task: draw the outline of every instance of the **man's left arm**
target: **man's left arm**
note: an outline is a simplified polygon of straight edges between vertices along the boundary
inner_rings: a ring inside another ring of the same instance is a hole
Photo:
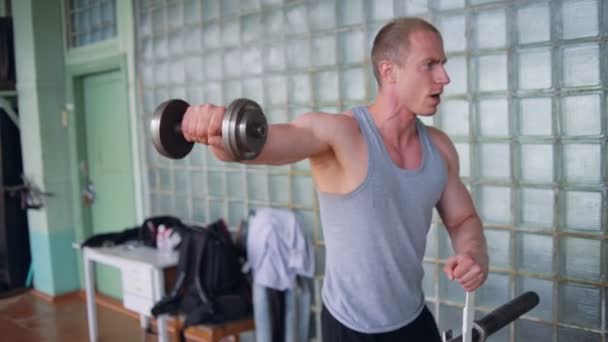
[[[453,144],[445,134],[433,128],[433,139],[446,161],[447,167],[447,179],[444,191],[436,207],[451,239],[455,254],[447,259],[444,271],[449,279],[458,281],[466,291],[472,291],[481,286],[487,277],[489,264],[486,241],[481,220],[476,211],[471,196],[459,177],[459,163],[458,156]]]

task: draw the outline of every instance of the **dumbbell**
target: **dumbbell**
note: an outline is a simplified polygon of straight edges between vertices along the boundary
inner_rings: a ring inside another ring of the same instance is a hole
[[[267,135],[267,120],[260,106],[254,101],[248,99],[240,98],[231,102],[226,111],[222,123],[221,134],[223,139],[225,151],[235,160],[240,161],[255,159],[261,151],[266,141]],[[192,150],[194,143],[186,140],[182,133],[181,125],[183,117],[189,105],[186,101],[178,99],[171,99],[162,103],[157,107],[151,120],[151,131],[155,148],[161,155],[173,159],[180,159],[184,157]]]

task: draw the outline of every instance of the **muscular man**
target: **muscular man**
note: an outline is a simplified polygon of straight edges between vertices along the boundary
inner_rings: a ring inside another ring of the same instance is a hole
[[[442,92],[450,80],[444,67],[446,61],[441,34],[429,23],[419,18],[398,18],[385,25],[375,37],[371,58],[379,90],[373,103],[336,114],[316,112],[305,113],[289,123],[269,125],[267,141],[260,155],[250,163],[277,165],[308,159],[319,199],[321,220],[326,244],[326,264],[323,291],[322,332],[324,341],[440,341],[436,322],[425,305],[422,287],[423,270],[422,264],[433,207],[437,210],[450,236],[455,254],[446,261],[444,271],[449,279],[458,281],[466,291],[473,291],[485,281],[488,271],[487,249],[481,223],[468,192],[459,177],[459,162],[456,150],[447,135],[435,128],[426,126],[416,117],[433,115],[437,110]],[[226,108],[207,104],[189,107],[181,124],[186,140],[208,144],[215,156],[224,161],[231,161],[225,152],[221,136],[221,122]]]

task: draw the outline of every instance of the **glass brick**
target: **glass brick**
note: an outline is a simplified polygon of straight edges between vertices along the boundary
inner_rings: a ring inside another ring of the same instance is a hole
[[[566,214],[565,222],[568,229],[591,231],[601,231],[602,196],[600,192],[567,191],[565,195],[566,209]]]
[[[319,72],[316,76],[316,84],[315,88],[317,92],[316,96],[318,101],[322,102],[334,102],[338,101],[338,74],[334,71],[326,71],[324,72]]]
[[[465,4],[465,0],[437,0],[437,8],[441,10],[454,9],[459,8],[463,8]]]
[[[205,96],[206,100],[210,103],[223,103],[222,92],[222,87],[220,83],[216,82],[207,82],[206,87]]]
[[[359,24],[364,23],[365,19],[365,15],[364,0],[340,0],[339,10],[341,21],[342,26],[346,26]]]
[[[555,285],[554,281],[529,277],[517,276],[516,289],[516,293],[519,295],[529,291],[535,292],[539,297],[539,302],[537,306],[526,314],[528,316],[542,319],[552,321],[553,315],[553,306],[554,302],[553,297],[553,289]]]
[[[289,187],[289,177],[282,175],[274,175],[272,174],[268,176],[269,178],[269,183],[270,199],[272,203],[280,203],[285,205],[289,203],[290,194]]]
[[[542,183],[552,183],[554,178],[553,153],[553,145],[549,144],[521,144],[521,160],[520,164],[521,170],[521,179],[527,182]]]
[[[310,64],[310,54],[309,39],[295,39],[291,40],[287,43],[287,64],[290,68],[297,69],[307,68]]]
[[[255,11],[260,9],[260,0],[241,0],[240,2],[240,6],[241,12],[250,12]]]
[[[554,223],[554,209],[555,203],[553,190],[547,189],[539,189],[525,188],[521,190],[521,222],[523,225],[533,227],[552,228]]]
[[[170,79],[172,84],[183,84],[185,80],[185,73],[184,64],[185,64],[182,59],[177,59],[176,57],[170,65]]]
[[[423,14],[429,12],[429,8],[428,1],[426,0],[417,0],[415,1],[406,1],[405,4],[405,13],[408,15],[418,15]]]
[[[246,217],[246,212],[244,203],[240,202],[232,201],[228,201],[228,212],[227,223],[230,228],[237,227],[240,222]]]
[[[480,209],[482,219],[484,223],[488,223],[507,224],[511,223],[511,192],[510,188],[504,187],[486,186],[482,186],[480,190],[480,195],[481,199],[477,201],[477,205]]]
[[[240,62],[241,66],[242,73],[246,75],[256,75],[262,73],[262,56],[259,47],[255,46],[248,46],[248,47],[241,49],[242,58]]]
[[[189,204],[190,204],[189,197],[187,196],[176,195],[174,198],[175,205],[174,210],[174,215],[180,218],[185,218],[190,217],[190,213]]]
[[[207,187],[209,195],[218,196],[224,196],[225,194],[224,177],[222,172],[212,171],[207,171]]]
[[[186,23],[191,23],[200,22],[201,20],[201,12],[202,14],[201,6],[201,2],[198,0],[185,0],[184,3],[184,12],[185,18],[184,18]]]
[[[223,58],[224,75],[228,78],[236,78],[240,77],[241,73],[241,53],[240,49],[232,48],[234,49],[229,49],[224,51],[222,58]],[[217,68],[217,65],[213,66]]]
[[[551,324],[544,323],[531,321],[524,319],[518,319],[515,323],[515,341],[553,341],[553,329]]]
[[[160,215],[175,215],[175,207],[173,198],[175,198],[171,195],[163,194],[159,194],[159,206],[158,210]]]
[[[457,307],[451,306],[444,304],[440,304],[439,309],[438,322],[439,330],[442,331],[452,330],[453,336],[457,336],[461,334],[462,326],[462,307]]]
[[[190,189],[192,196],[199,197],[203,197],[207,194],[206,177],[206,173],[199,171],[191,171],[190,181],[191,181]],[[198,150],[193,152],[199,152]]]
[[[228,20],[223,22],[222,29],[222,45],[226,47],[235,46],[239,45],[240,41],[240,23],[238,19],[234,20]]]
[[[469,136],[469,103],[465,100],[446,100],[441,106],[441,112],[440,121],[442,130],[450,136]]]
[[[487,241],[488,254],[490,261],[491,266],[503,268],[507,268],[511,267],[511,259],[510,236],[511,233],[509,231],[484,229],[484,233]]]
[[[341,82],[343,91],[342,95],[345,99],[353,101],[363,101],[365,98],[365,71],[361,68],[353,68],[345,70],[341,74]]]
[[[156,85],[167,85],[167,84],[169,80],[169,67],[167,62],[160,62],[157,64],[156,73],[156,81],[157,79]]]
[[[268,187],[268,175],[264,173],[258,172],[248,172],[247,175],[247,181],[246,179],[248,193],[247,194],[247,199],[255,201],[263,201],[267,202],[269,200]]]
[[[601,176],[602,162],[600,144],[564,144],[564,168],[566,181],[570,183],[601,183]]]
[[[201,27],[197,26],[191,26],[187,27],[184,27],[182,31],[183,35],[184,51],[187,52],[193,52],[199,54],[202,48],[202,32]],[[181,54],[181,51],[175,51]]]
[[[438,18],[438,28],[443,36],[444,48],[446,52],[459,51],[464,51],[467,46],[465,16],[463,15],[451,15],[449,16],[443,16]]]
[[[451,81],[444,89],[444,94],[448,95],[455,94],[466,94],[468,89],[467,82],[468,78],[467,75],[467,62],[465,57],[453,57],[446,63],[445,67]]]
[[[562,12],[563,38],[566,39],[590,36],[596,36],[598,33],[599,5],[597,0],[575,0],[573,1],[565,1],[562,5]]]
[[[170,29],[178,29],[183,27],[183,14],[182,10],[181,3],[172,2],[167,5],[167,18],[169,25]]]
[[[504,9],[483,11],[477,15],[475,26],[476,30],[476,43],[478,48],[494,48],[506,46],[506,15]]]
[[[239,7],[240,3],[240,0],[223,0],[222,2],[221,9],[221,13],[222,17],[228,17],[233,16],[238,14],[240,9]]]
[[[208,202],[209,212],[209,216],[208,218],[210,222],[213,222],[223,218],[225,218],[224,210],[225,208],[224,201],[222,200],[209,200]]]
[[[375,20],[385,21],[386,20],[392,19],[395,15],[393,3],[393,0],[377,0],[372,2],[372,18]]]
[[[264,67],[265,71],[281,71],[285,70],[286,66],[284,46],[279,44],[274,45],[265,46],[263,50],[264,54]]]
[[[193,223],[201,225],[206,224],[209,222],[206,218],[206,201],[201,199],[193,199],[192,202],[192,207],[191,218],[193,222]]]
[[[156,36],[153,46],[155,47],[155,55],[156,59],[161,59],[166,58],[169,54],[167,37],[163,35],[159,36]]]
[[[336,26],[336,15],[335,2],[324,2],[314,3],[310,4],[310,22],[312,30],[315,31],[325,30],[333,28]]]
[[[166,19],[165,12],[160,8],[155,8],[155,9],[151,11],[152,23],[152,28],[154,32],[163,32],[167,30]],[[83,12],[79,12],[83,15],[87,15],[87,21],[88,19],[88,13],[85,11],[81,11]],[[83,21],[81,21],[81,25],[80,26],[84,29],[85,26]]]
[[[290,103],[295,103],[304,105],[312,103],[312,86],[309,74],[297,74],[289,77],[289,95]]]
[[[272,108],[272,107],[267,110],[265,110],[265,112],[267,116],[268,121],[272,123],[284,123],[290,120],[287,114],[287,109],[286,111],[284,107]]]
[[[213,25],[208,25],[203,27],[203,34],[204,46],[207,48],[216,48],[220,46],[220,32],[219,25],[215,24],[211,24]]]
[[[520,109],[520,130],[522,135],[540,135],[548,136],[552,134],[552,109],[551,98],[524,98],[519,101]]]
[[[598,282],[601,280],[601,240],[596,240],[568,237],[563,237],[560,242],[561,249],[560,254],[562,261],[562,267],[561,272],[565,277]]]
[[[332,35],[328,36],[325,36],[312,39],[312,51],[315,51],[312,55],[312,64],[315,66],[328,66],[336,64],[336,37]]]
[[[533,49],[521,50],[519,53],[519,59],[518,63],[519,67],[519,88],[524,89],[535,89],[550,88],[552,85],[552,79],[551,72],[552,68],[551,57],[551,51],[546,48],[541,48],[537,49]]]
[[[523,44],[528,43],[544,41],[548,41],[550,38],[550,26],[551,22],[550,17],[550,12],[548,3],[536,3],[521,7],[517,11],[517,28],[516,30],[518,38],[518,42]]]
[[[509,144],[497,143],[484,143],[479,145],[480,151],[481,166],[480,171],[482,178],[509,180],[511,176],[510,157],[510,148]]]
[[[567,96],[563,97],[563,107],[564,117],[563,130],[564,134],[571,136],[593,135],[597,135],[601,134],[601,100],[599,94],[588,94],[590,95]]]
[[[243,42],[250,42],[258,40],[261,36],[262,29],[261,26],[261,20],[259,15],[255,14],[242,17],[242,26],[241,24],[242,32],[242,38]]]
[[[443,300],[447,300],[459,303],[464,304],[465,298],[465,293],[460,283],[456,280],[449,280],[443,271],[443,267],[439,275],[439,297]]]
[[[367,55],[366,50],[364,46],[365,42],[365,36],[363,31],[355,30],[357,31],[350,31],[339,33],[339,40],[341,55],[340,53],[341,62],[346,64],[351,63],[363,63]]]
[[[244,79],[242,85],[242,93],[243,97],[250,99],[262,104],[264,99],[264,90],[263,83],[261,78],[255,77],[257,78]]]
[[[479,91],[488,91],[507,90],[507,56],[502,54],[500,55],[492,55],[480,56],[478,59],[479,73],[478,78]]]
[[[564,85],[570,87],[596,85],[600,84],[599,60],[600,62],[599,52],[599,48],[597,44],[585,44],[566,47],[562,50]]]
[[[242,197],[245,189],[243,180],[243,176],[241,172],[236,172],[232,171],[230,172],[226,172],[227,190],[226,196],[234,198]]]
[[[437,228],[438,235],[438,239],[439,257],[443,259],[446,259],[454,254],[454,253],[450,237],[446,229],[443,225],[439,225]]]
[[[510,300],[510,286],[509,275],[493,273],[489,273],[487,279],[483,285],[483,286],[476,290],[475,306],[480,306],[494,308],[499,307]]]
[[[431,223],[429,230],[427,234],[427,239],[425,253],[425,257],[434,258],[438,256],[437,251],[438,253],[438,243],[437,238],[438,240],[437,231],[437,226],[435,223]]]
[[[308,32],[309,30],[307,18],[307,8],[305,4],[291,7],[286,10],[286,14],[287,32],[291,34],[300,34]]]
[[[219,14],[220,12],[219,8],[220,2],[219,2],[215,0],[203,0],[202,5],[203,20],[212,20],[218,18],[219,18]]]
[[[508,101],[503,98],[499,99],[483,99],[479,101],[479,114],[480,134],[484,136],[505,137],[509,136],[509,118]]]
[[[470,166],[471,161],[470,158],[470,145],[465,143],[454,143],[454,145],[458,154],[460,165],[460,177],[471,177]]]
[[[227,80],[229,81],[224,81],[223,94],[225,99],[223,103],[228,103],[234,99],[242,97],[242,83],[238,80]]]
[[[425,262],[423,265],[424,274],[423,279],[423,290],[426,297],[436,297],[435,285],[437,280],[435,271],[436,265],[432,263]]]
[[[549,235],[545,235],[522,233],[518,233],[516,236],[516,267],[527,272],[539,274],[553,275],[553,237]]]
[[[297,176],[292,176],[292,198],[293,204],[299,206],[303,206],[307,208],[312,208],[314,204],[315,190],[311,177]]]
[[[602,338],[601,334],[597,333],[569,327],[558,326],[557,331],[558,342],[601,342]]]
[[[281,10],[271,10],[273,11],[263,12],[263,18],[264,36],[278,36],[282,34],[285,30],[284,25],[285,25],[283,11]]]
[[[560,322],[578,325],[594,329],[599,329],[601,322],[601,299],[600,288],[580,284],[568,283],[564,283],[559,285],[559,297],[558,301],[559,305],[558,318]]]

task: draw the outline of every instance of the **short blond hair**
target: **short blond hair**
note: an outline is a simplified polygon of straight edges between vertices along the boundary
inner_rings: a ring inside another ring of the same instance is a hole
[[[409,38],[412,33],[418,31],[428,31],[436,33],[441,37],[439,30],[430,23],[421,18],[413,17],[401,17],[391,21],[381,28],[374,40],[371,53],[371,57],[374,75],[377,81],[378,85],[381,85],[381,78],[379,72],[379,65],[382,60],[387,60],[401,66],[401,62],[407,55],[410,42]]]

